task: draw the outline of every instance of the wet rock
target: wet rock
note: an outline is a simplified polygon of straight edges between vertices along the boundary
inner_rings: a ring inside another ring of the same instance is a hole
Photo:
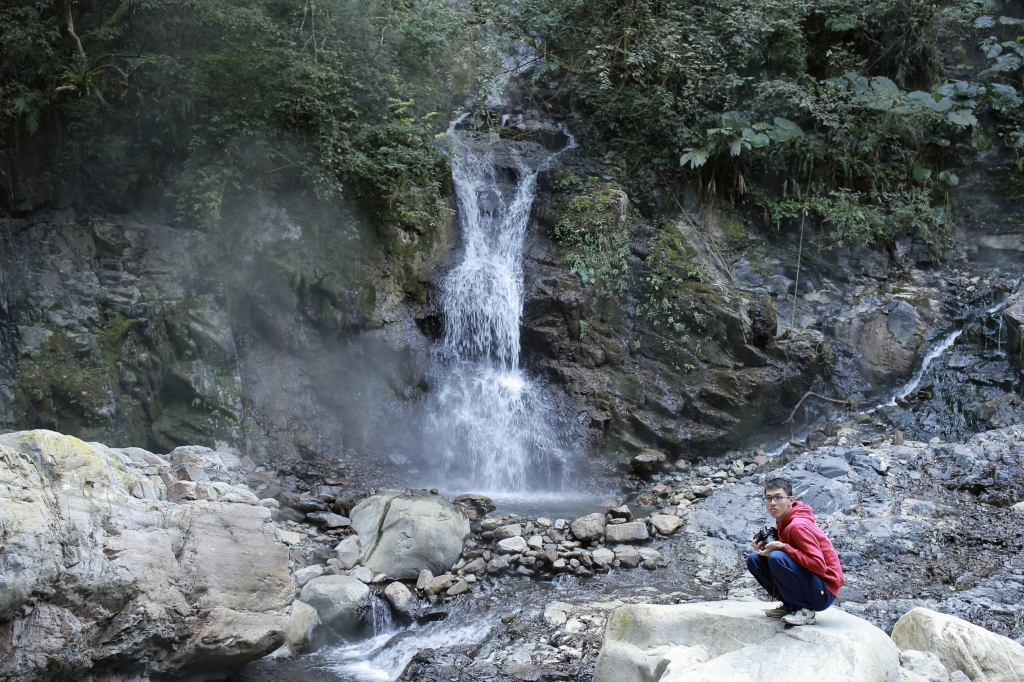
[[[635,568],[640,564],[641,560],[639,552],[636,548],[626,545],[619,545],[613,548],[614,556],[616,561],[620,562],[621,566],[628,568]]]
[[[339,634],[351,634],[357,628],[359,621],[358,611],[360,602],[369,596],[369,588],[362,582],[351,576],[332,575],[319,577],[312,580],[303,587],[300,599],[315,609],[323,623]]]
[[[605,532],[606,522],[605,514],[595,513],[583,516],[577,519],[570,524],[570,529],[574,536],[582,542],[591,542],[598,539]]]
[[[678,517],[673,515],[657,514],[651,516],[651,523],[657,531],[663,535],[670,535],[676,532],[682,524],[682,520]]]
[[[484,517],[488,513],[497,509],[494,503],[489,497],[478,494],[463,494],[458,496],[454,500],[454,504],[462,508],[467,517],[472,522]]]
[[[469,583],[465,580],[460,580],[453,585],[446,591],[446,596],[452,597],[460,595],[470,591]]]
[[[321,619],[315,608],[301,601],[297,600],[292,603],[286,642],[293,656],[314,651],[324,644],[324,636]]]
[[[358,536],[353,535],[345,538],[334,548],[335,553],[343,568],[350,569],[358,565],[361,559],[361,546]]]
[[[522,535],[523,530],[522,525],[517,523],[518,524],[511,524],[499,527],[493,530],[495,540],[501,540]]]
[[[0,524],[3,528],[3,588],[0,592],[0,678],[26,681],[52,679],[56,669],[63,680],[82,677],[97,666],[116,672],[126,663],[149,658],[152,674],[171,675],[194,666],[226,673],[284,645],[288,622],[283,614],[294,594],[286,547],[277,541],[268,509],[248,504],[201,501],[176,503],[160,500],[155,482],[102,445],[43,430],[0,434]],[[131,618],[96,619],[98,613],[131,613]],[[175,650],[164,648],[167,641],[179,642]]]
[[[899,678],[899,650],[884,632],[865,621],[833,608],[818,614],[818,623],[790,635],[779,620],[765,618],[762,603],[710,602],[672,606],[635,605],[621,606],[609,613],[603,646],[595,667],[594,682],[646,682],[654,678],[664,682],[681,682],[694,679],[743,680],[750,682],[775,682],[783,670],[790,679],[842,680],[846,682],[888,682]]]
[[[421,589],[427,596],[431,596],[445,592],[451,588],[453,584],[453,577],[450,575],[442,575],[440,576],[432,577],[424,581]]]
[[[630,522],[633,518],[633,514],[626,505],[608,509],[607,514],[613,518],[623,519]]]
[[[486,569],[488,563],[481,557],[477,557],[465,565],[461,570],[467,574],[474,574]]]
[[[487,563],[487,572],[490,574],[497,574],[509,567],[508,557],[505,555],[496,555]]]
[[[1010,682],[1024,679],[1024,646],[1008,638],[1000,636],[958,618],[923,608],[915,608],[902,616],[895,624],[891,639],[902,649],[935,653],[948,671],[958,670],[964,672],[973,680],[983,679],[992,682]]]
[[[636,542],[646,540],[650,537],[648,531],[646,523],[639,521],[635,521],[616,525],[608,525],[605,529],[606,542]]]
[[[351,525],[351,520],[345,517],[326,511],[320,511],[305,514],[308,520],[321,527],[330,529],[347,527]]]
[[[615,559],[615,555],[611,550],[604,548],[599,548],[591,553],[592,560],[597,564],[602,566],[606,566],[612,563]]]
[[[412,593],[403,583],[395,581],[389,584],[384,591],[385,596],[397,613],[407,614],[409,610],[409,605],[412,598]]]
[[[417,493],[410,497],[405,496],[404,491],[392,490],[369,497],[355,506],[350,513],[363,549],[363,564],[378,573],[383,573],[394,579],[414,579],[424,568],[436,573],[445,571],[458,560],[464,540],[470,534],[470,524],[462,510],[437,495]]]
[[[668,460],[665,454],[659,451],[651,449],[647,449],[642,451],[631,459],[630,464],[633,471],[638,474],[644,476],[648,476],[657,473],[663,469]]]

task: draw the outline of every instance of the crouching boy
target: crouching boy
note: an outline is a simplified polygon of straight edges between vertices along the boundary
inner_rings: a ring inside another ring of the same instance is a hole
[[[807,625],[815,623],[815,612],[826,610],[834,601],[845,581],[837,554],[829,540],[818,526],[811,507],[793,498],[791,482],[782,478],[772,478],[765,482],[764,499],[768,512],[775,520],[778,539],[765,543],[751,542],[754,552],[747,557],[747,568],[772,599],[782,601],[782,606],[765,611],[768,617],[780,617],[788,625]]]

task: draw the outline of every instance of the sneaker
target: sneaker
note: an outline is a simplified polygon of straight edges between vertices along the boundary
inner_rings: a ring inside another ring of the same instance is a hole
[[[779,618],[793,613],[798,610],[796,607],[792,607],[783,603],[778,607],[764,611],[766,616],[772,618]]]
[[[810,625],[815,624],[816,620],[814,610],[803,608],[782,617],[782,621],[787,625],[793,626]]]

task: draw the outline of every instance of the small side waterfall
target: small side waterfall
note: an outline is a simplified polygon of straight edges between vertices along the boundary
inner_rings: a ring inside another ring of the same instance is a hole
[[[438,387],[429,406],[427,424],[428,447],[437,462],[445,485],[491,492],[516,492],[558,489],[569,454],[553,421],[551,400],[520,367],[520,327],[524,296],[522,251],[539,171],[555,155],[536,143],[502,141],[495,132],[461,129],[465,116],[453,123],[448,132],[451,164],[458,208],[458,222],[463,243],[460,262],[449,274],[443,286],[445,330]]]

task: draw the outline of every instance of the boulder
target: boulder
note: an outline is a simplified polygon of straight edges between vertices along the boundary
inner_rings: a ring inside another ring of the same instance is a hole
[[[617,607],[609,614],[602,648],[596,664],[594,682],[687,682],[710,681],[776,682],[780,679],[797,680],[841,680],[845,682],[896,682],[899,678],[899,650],[884,632],[865,621],[835,609],[819,613],[816,626],[786,629],[779,619],[765,619],[763,603],[721,601],[670,606],[630,605]]]
[[[649,537],[647,526],[643,521],[636,521],[620,524],[608,525],[605,529],[606,542],[634,542],[647,540]]]
[[[350,569],[358,565],[361,557],[361,548],[358,536],[354,536],[345,537],[335,548],[335,552],[344,569]]]
[[[582,542],[591,542],[599,539],[602,534],[604,534],[606,526],[606,519],[604,514],[598,513],[592,513],[579,518],[574,521],[570,524],[570,529],[574,536]]]
[[[642,451],[631,459],[630,466],[635,473],[646,476],[659,472],[664,468],[667,462],[667,458],[665,454],[659,451],[651,449],[647,449]]]
[[[407,614],[409,609],[409,605],[412,598],[412,593],[403,583],[395,581],[389,584],[384,591],[384,595],[396,611],[403,614]]]
[[[974,681],[1005,682],[1024,680],[1024,647],[1011,639],[996,634],[958,618],[923,608],[915,608],[903,615],[895,624],[891,638],[901,649],[935,653],[948,672],[961,671]]]
[[[0,525],[4,530],[0,586],[0,678],[25,681],[80,678],[93,669],[113,674],[145,658],[151,676],[170,677],[200,671],[225,674],[284,645],[289,621],[286,612],[295,591],[288,564],[288,548],[276,538],[270,509],[243,502],[209,501],[164,502],[160,479],[153,480],[109,448],[46,430],[0,434]],[[33,609],[21,610],[31,598]]]
[[[663,535],[672,535],[682,524],[682,520],[678,517],[673,515],[659,514],[651,516],[651,523],[657,531]]]
[[[313,579],[302,588],[300,599],[316,610],[323,624],[340,634],[350,634],[357,629],[359,621],[359,604],[369,596],[369,588],[357,579],[349,576],[329,575]]]
[[[301,601],[297,600],[292,603],[291,614],[287,634],[287,646],[293,656],[303,653],[314,651],[324,644],[324,632],[318,612],[311,606]]]
[[[483,495],[470,493],[457,496],[453,501],[455,505],[460,507],[464,512],[470,521],[476,521],[482,518],[488,513],[495,510],[496,507],[492,499]]]
[[[362,563],[374,571],[398,580],[415,579],[424,568],[436,573],[447,571],[459,558],[464,541],[470,532],[470,524],[462,510],[437,495],[419,492],[407,497],[403,491],[391,490],[364,499],[351,510],[350,517],[357,532],[363,550]]]

